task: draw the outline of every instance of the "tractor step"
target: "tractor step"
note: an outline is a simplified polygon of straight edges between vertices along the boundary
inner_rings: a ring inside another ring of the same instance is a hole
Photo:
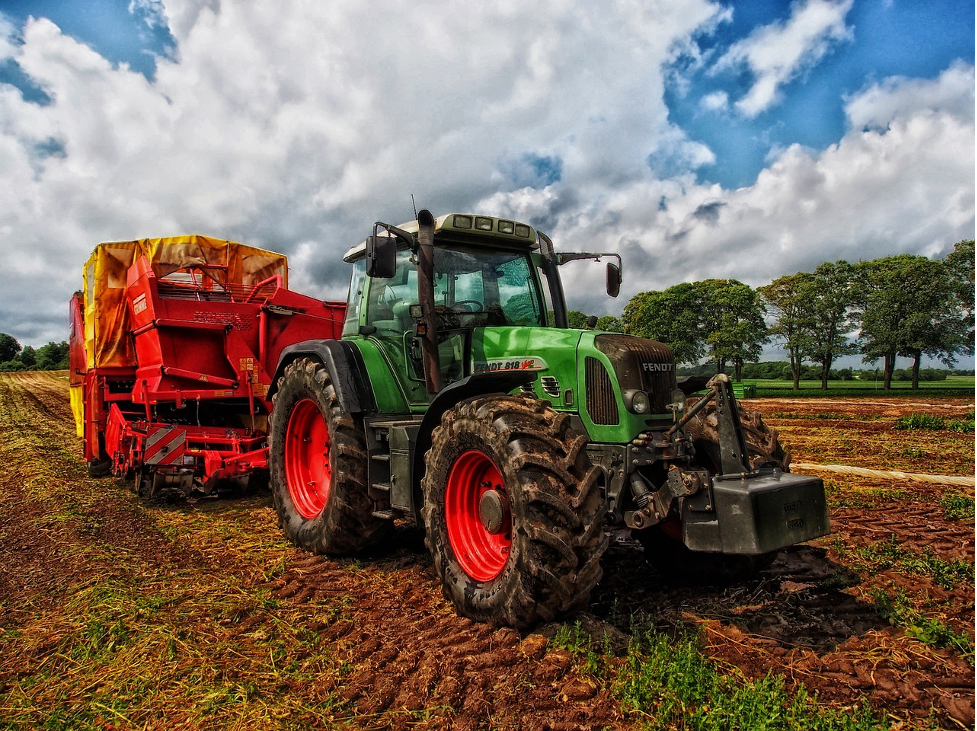
[[[402,427],[414,425],[419,425],[420,421],[411,419],[397,419],[395,420],[369,421],[369,427],[375,429],[386,429],[388,430],[395,427]]]
[[[380,509],[382,510],[377,510],[372,513],[372,516],[376,518],[393,520],[396,516],[396,511],[389,509]]]
[[[421,423],[419,418],[387,418],[375,420],[366,419],[367,452],[368,456],[367,491],[375,506],[374,516],[384,518],[403,515],[413,510],[411,463],[414,442]]]

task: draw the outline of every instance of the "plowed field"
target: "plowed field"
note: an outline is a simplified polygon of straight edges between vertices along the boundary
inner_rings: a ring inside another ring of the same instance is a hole
[[[552,728],[640,728],[655,724],[655,707],[640,707],[621,696],[632,630],[654,626],[656,633],[698,633],[700,647],[720,673],[744,684],[772,673],[793,693],[802,685],[826,710],[869,706],[882,722],[899,728],[974,727],[974,549],[973,488],[895,477],[857,477],[806,467],[826,480],[831,504],[832,536],[784,552],[759,577],[724,587],[669,583],[648,566],[640,547],[623,533],[613,533],[603,578],[588,612],[568,619],[576,645],[557,624],[526,634],[479,625],[458,617],[443,600],[419,531],[405,524],[384,550],[345,561],[312,556],[292,548],[281,536],[267,496],[145,506],[118,481],[87,477],[69,407],[64,373],[0,373],[0,728]],[[910,397],[837,400],[755,400],[746,403],[780,431],[796,462],[848,465],[916,473],[974,475],[974,433],[894,429],[897,418],[914,412],[956,418],[972,414],[972,401]]]

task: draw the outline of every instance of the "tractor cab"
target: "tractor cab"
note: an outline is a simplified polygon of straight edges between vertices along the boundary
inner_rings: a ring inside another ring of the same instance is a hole
[[[476,328],[546,326],[548,311],[552,325],[553,310],[538,272],[539,256],[535,232],[528,226],[489,217],[473,217],[454,214],[432,221],[438,239],[428,252],[428,272],[420,263],[423,256],[417,243],[417,223],[399,228],[381,224],[390,235],[376,235],[349,251],[345,258],[354,264],[343,338],[366,338],[376,343],[411,406],[427,405],[435,392],[472,374],[472,333]],[[434,372],[425,376],[425,362]]]
[[[343,339],[365,338],[375,342],[411,406],[424,406],[444,387],[472,375],[472,370],[516,370],[521,364],[492,363],[481,353],[484,336],[492,339],[504,336],[494,328],[503,328],[514,338],[513,329],[566,326],[566,309],[556,266],[559,262],[547,239],[528,225],[494,217],[450,214],[435,219],[422,210],[418,221],[396,227],[377,222],[372,236],[348,252],[344,259],[354,265]],[[620,280],[619,268],[610,279]]]

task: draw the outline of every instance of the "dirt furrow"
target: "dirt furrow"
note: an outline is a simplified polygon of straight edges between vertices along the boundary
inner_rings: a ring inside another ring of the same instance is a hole
[[[610,694],[579,676],[566,652],[545,650],[545,639],[536,634],[524,639],[512,629],[495,629],[457,616],[443,599],[418,533],[404,527],[396,539],[403,544],[387,555],[374,558],[368,569],[359,569],[347,562],[312,556],[297,559],[284,574],[268,585],[273,595],[304,606],[324,602],[334,607],[339,616],[315,629],[331,642],[349,671],[332,686],[362,714],[379,714],[402,708],[408,711],[427,709],[433,729],[449,722],[456,729],[479,728],[490,718],[494,728],[555,728],[568,723],[577,728],[603,727],[621,716]]]
[[[344,560],[298,552],[283,540],[266,496],[146,507],[115,481],[88,479],[74,432],[63,374],[0,374],[0,483],[6,498],[0,521],[0,696],[5,714],[16,707],[26,729],[46,725],[109,728],[119,717],[97,709],[110,707],[130,722],[118,727],[198,727],[276,728],[285,719],[306,725],[399,728],[631,728],[638,719],[624,714],[611,689],[632,624],[668,630],[698,628],[711,657],[753,679],[773,673],[817,692],[822,703],[841,708],[869,699],[875,708],[915,727],[973,725],[973,670],[966,661],[966,640],[973,644],[973,582],[935,573],[974,563],[973,520],[949,518],[943,500],[952,493],[942,487],[831,478],[833,536],[785,551],[756,578],[725,585],[667,579],[656,573],[627,532],[614,532],[590,611],[574,617],[589,632],[606,633],[605,678],[586,673],[579,658],[547,641],[559,625],[544,626],[528,634],[476,624],[458,616],[443,599],[419,530],[405,524],[384,549]],[[765,400],[756,404],[798,444],[794,457],[843,463],[840,455],[859,454],[870,468],[892,455],[924,465],[942,463],[940,450],[953,450],[954,465],[973,459],[973,435],[899,433],[891,428],[898,415],[927,408],[922,399],[805,401]],[[933,412],[958,416],[973,404],[934,401]],[[897,616],[885,613],[879,603],[884,596],[904,602]],[[51,713],[85,708],[84,723]]]

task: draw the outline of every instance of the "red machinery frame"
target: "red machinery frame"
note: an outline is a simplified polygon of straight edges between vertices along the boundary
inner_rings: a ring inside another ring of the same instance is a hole
[[[305,340],[339,338],[345,317],[345,302],[323,302],[288,290],[281,275],[271,276],[249,287],[229,281],[226,265],[196,264],[159,277],[148,256],[142,255],[127,269],[125,287],[129,348],[135,354],[134,365],[93,367],[86,351],[84,310],[81,292],[72,297],[71,376],[73,408],[83,414],[78,430],[84,441],[85,457],[93,474],[105,473],[134,478],[135,488],[153,493],[164,487],[212,492],[219,486],[267,473],[267,441],[266,418],[272,406],[266,395],[281,352],[288,345]]]

